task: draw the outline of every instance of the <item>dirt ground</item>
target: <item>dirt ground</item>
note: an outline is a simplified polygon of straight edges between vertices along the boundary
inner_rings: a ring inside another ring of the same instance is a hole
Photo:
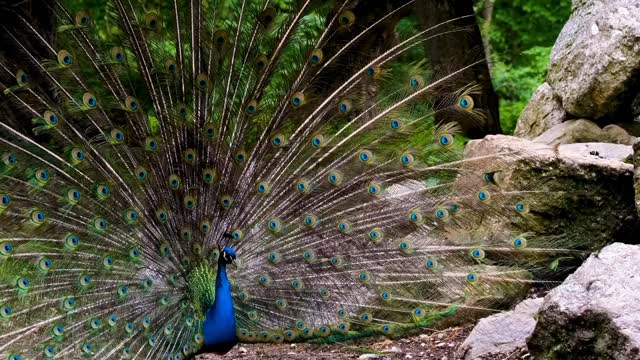
[[[380,360],[403,359],[452,360],[462,359],[463,354],[459,347],[474,326],[470,326],[453,328],[442,331],[432,331],[426,330],[421,334],[411,337],[394,340],[379,337],[366,339],[355,342],[330,344],[331,345],[297,344],[284,344],[278,345],[270,344],[240,345],[224,356],[210,355],[200,355],[197,360],[262,359],[353,359],[376,359]],[[534,358],[524,350],[503,356],[487,358],[498,360],[530,360]]]

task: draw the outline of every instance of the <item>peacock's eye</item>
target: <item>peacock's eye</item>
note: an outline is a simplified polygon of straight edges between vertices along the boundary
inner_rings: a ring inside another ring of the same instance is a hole
[[[46,218],[45,213],[39,210],[33,210],[31,213],[30,218],[32,223],[36,225],[40,225],[43,224]]]
[[[358,155],[359,159],[364,163],[369,163],[373,157],[373,155],[371,151],[367,150],[361,150]]]
[[[485,251],[481,249],[473,249],[471,252],[471,257],[472,257],[479,260],[484,258],[485,256]]]
[[[371,182],[368,186],[367,188],[367,192],[371,195],[378,196],[381,190],[381,185],[375,182]]]
[[[249,102],[246,107],[245,110],[248,115],[252,115],[256,113],[258,104],[256,100],[253,100]]]
[[[97,100],[93,94],[89,93],[85,93],[83,96],[82,101],[83,99],[83,104],[88,108],[92,108],[96,107],[97,103]]]
[[[422,76],[418,75],[415,75],[410,78],[410,86],[415,90],[416,90],[423,87],[425,83],[424,79]]]
[[[339,23],[342,28],[347,28],[351,26],[355,21],[355,16],[353,12],[348,10],[341,12],[338,17],[338,19]]]
[[[147,28],[153,31],[155,31],[159,29],[160,25],[160,20],[157,14],[152,12],[145,15],[145,22],[147,26]]]
[[[78,236],[74,235],[67,235],[67,236],[65,239],[65,243],[66,247],[70,250],[74,250],[79,244],[80,240],[79,240]]]
[[[325,139],[323,135],[315,135],[312,139],[312,145],[315,147],[320,147],[324,145],[325,141]]]
[[[276,134],[271,140],[271,144],[276,147],[278,147],[282,146],[283,143],[284,145],[284,137],[280,134]]]
[[[0,245],[0,254],[1,254],[5,256],[9,255],[13,252],[13,248],[11,244],[7,243],[2,243],[4,244]]]
[[[461,96],[458,102],[459,105],[462,109],[467,110],[472,110],[474,107],[474,101],[472,97],[468,95],[463,95],[465,96]]]
[[[64,333],[64,327],[61,325],[54,325],[52,329],[52,333],[56,336],[62,336]]]
[[[4,208],[5,208],[10,204],[11,200],[9,196],[9,195],[4,194],[1,198],[1,207]]]
[[[412,154],[406,153],[401,156],[401,161],[402,165],[407,166],[409,166],[413,164],[415,160]]]
[[[205,133],[208,138],[214,138],[216,133],[214,124],[210,123],[208,123],[205,127]]]
[[[485,202],[485,201],[489,200],[490,196],[490,193],[486,190],[482,190],[477,193],[477,198],[481,201]]]
[[[255,66],[257,71],[260,72],[264,71],[267,66],[268,65],[270,60],[269,59],[266,55],[260,55],[256,58],[255,62]]]
[[[273,218],[268,221],[268,227],[270,231],[274,232],[278,232],[281,230],[282,226],[282,225],[281,221],[277,218]]]
[[[429,269],[435,269],[437,265],[437,263],[436,261],[432,259],[428,259],[426,263],[426,267]]]
[[[207,90],[209,86],[209,82],[208,75],[203,73],[197,75],[196,80],[197,87],[202,91]]]
[[[44,352],[45,356],[50,358],[54,356],[55,354],[55,349],[53,346],[49,345],[47,347],[46,345]]]
[[[160,209],[156,211],[156,219],[163,223],[167,221],[169,216],[168,217],[168,213],[165,210],[161,209]]]
[[[222,47],[227,43],[228,39],[228,34],[226,31],[222,30],[218,30],[214,32],[213,37],[214,42],[217,47]]]
[[[63,66],[68,66],[72,64],[73,60],[71,55],[68,51],[64,50],[60,50],[57,55],[58,63]]]
[[[7,168],[11,169],[16,163],[16,159],[14,154],[10,152],[4,152],[2,156],[2,162],[6,168]]]
[[[177,66],[176,61],[174,58],[166,58],[164,62],[164,70],[170,74],[175,74],[177,70]]]
[[[295,92],[291,97],[291,103],[294,108],[300,107],[300,106],[304,104],[305,100],[305,96],[304,93],[300,92]]]
[[[379,243],[384,237],[383,232],[378,228],[374,228],[370,230],[368,234],[370,240],[375,243]]]
[[[409,214],[409,220],[414,223],[417,224],[421,224],[423,219],[423,217],[420,211],[418,210],[412,210]]]
[[[448,218],[449,215],[448,210],[447,210],[443,208],[438,208],[440,209],[436,209],[436,217],[440,219],[444,219]]]
[[[350,233],[351,229],[351,225],[349,222],[342,220],[344,221],[340,221],[337,226],[339,231],[343,234],[347,234]]]
[[[49,269],[51,268],[52,263],[50,259],[46,258],[41,258],[38,263],[38,269],[41,271],[45,272]]]
[[[21,87],[25,86],[29,84],[30,78],[28,74],[24,71],[24,70],[21,69],[17,70],[15,74],[15,78],[19,86]]]
[[[37,169],[35,173],[35,178],[38,183],[42,184],[46,184],[49,180],[49,176],[48,172],[44,169]]]
[[[352,109],[352,104],[350,100],[344,99],[345,100],[341,100],[338,104],[338,108],[341,113],[345,114],[349,113]]]
[[[305,193],[309,192],[310,189],[309,182],[307,179],[299,179],[296,184],[296,189],[300,192]]]
[[[518,248],[522,248],[526,247],[527,243],[527,240],[523,237],[522,236],[515,239],[514,239],[512,243],[514,247]]]
[[[312,63],[310,64],[316,65],[321,63],[323,59],[323,53],[321,49],[315,48],[317,49],[312,50],[309,60]]]
[[[79,26],[83,27],[88,25],[90,21],[90,18],[88,14],[84,11],[81,11],[76,14],[75,19],[76,25]]]
[[[80,277],[79,282],[81,286],[86,286],[90,284],[91,280],[90,276],[85,274]]]
[[[439,144],[443,146],[448,146],[452,144],[453,144],[453,136],[448,134],[444,134],[446,135],[441,135],[439,138]]]

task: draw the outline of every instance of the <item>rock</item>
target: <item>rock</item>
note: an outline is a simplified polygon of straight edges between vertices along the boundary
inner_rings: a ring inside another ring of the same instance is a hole
[[[632,145],[636,141],[635,137],[631,135],[623,128],[615,124],[611,124],[603,127],[602,130],[604,134],[604,140],[600,140],[599,142],[606,142],[618,144]]]
[[[635,142],[635,138],[627,133],[624,129],[616,125],[607,125],[602,129],[596,124],[588,120],[581,119],[579,120],[570,120],[553,127],[534,139],[535,142],[551,145],[592,142],[596,142],[631,145]]]
[[[522,112],[519,118],[514,131],[514,135],[520,137],[528,139],[533,139],[554,126],[562,123],[567,118],[567,114],[563,107],[559,99],[553,92],[549,84],[545,82],[537,88],[528,104]]]
[[[477,359],[483,356],[502,354],[509,354],[522,347],[526,346],[526,340],[533,332],[536,322],[535,316],[544,299],[536,299],[534,300],[526,300],[519,304],[515,309],[511,311],[490,316],[479,321],[470,334],[460,347],[460,350],[464,359]]]
[[[622,103],[632,100],[632,85],[633,79],[640,69],[640,11],[638,0],[574,0],[572,15],[561,32],[553,48],[548,69],[547,81],[555,94],[559,96],[565,110],[573,116],[596,119],[615,112]]]
[[[363,354],[359,356],[358,359],[362,360],[367,359],[380,359],[384,356],[377,354]]]
[[[384,353],[401,353],[402,351],[401,349],[395,346],[393,346],[393,347],[385,349],[380,352]]]
[[[633,144],[633,152],[634,174],[635,201],[636,209],[640,215],[640,140]]]
[[[626,162],[630,160],[633,154],[631,146],[617,144],[597,143],[577,143],[575,144],[568,144],[560,146],[561,150],[560,151],[565,155],[570,156],[575,158],[582,157],[586,159],[593,158],[598,158],[608,160],[613,160],[622,162]]]
[[[640,277],[638,273],[640,261],[640,246],[615,243],[590,256],[576,272],[568,277],[564,283],[551,291],[546,297],[540,309],[538,322],[534,332],[528,343],[528,348],[536,359],[579,359],[583,360],[598,359],[640,359]]]
[[[482,174],[494,170],[498,171],[494,176],[497,185],[502,193],[535,188],[535,192],[525,194],[530,207],[526,221],[527,231],[531,231],[531,224],[535,223],[537,235],[562,236],[563,241],[577,240],[583,243],[586,248],[597,249],[613,241],[631,242],[638,241],[632,231],[637,225],[638,216],[635,209],[633,182],[633,165],[624,161],[631,155],[631,146],[611,144],[576,144],[553,147],[524,139],[501,135],[492,135],[480,140],[473,140],[466,145],[462,173],[453,188],[468,189],[480,189],[488,185]],[[483,217],[468,225],[496,236],[500,234],[517,234],[523,232],[517,218],[507,217]],[[482,159],[500,153],[505,154],[496,165]],[[512,198],[500,198],[498,193],[492,199],[494,205],[500,201],[513,201]]]
[[[244,347],[239,347],[238,352],[240,354],[245,354],[249,351]]]

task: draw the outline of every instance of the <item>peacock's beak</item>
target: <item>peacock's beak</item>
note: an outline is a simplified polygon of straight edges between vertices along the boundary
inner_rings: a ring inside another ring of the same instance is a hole
[[[231,261],[231,265],[234,265],[232,266],[237,267],[237,263],[236,258],[232,258]]]

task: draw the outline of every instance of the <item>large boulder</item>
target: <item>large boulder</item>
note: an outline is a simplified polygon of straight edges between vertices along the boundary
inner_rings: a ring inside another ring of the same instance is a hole
[[[495,234],[499,232],[512,233],[520,231],[535,232],[539,235],[560,236],[563,242],[573,242],[574,248],[578,243],[586,249],[597,249],[613,241],[631,242],[637,241],[630,230],[635,228],[637,221],[634,199],[633,176],[633,166],[629,161],[632,155],[632,147],[627,145],[595,143],[552,146],[510,136],[492,135],[480,140],[469,141],[465,149],[465,162],[462,175],[458,180],[460,189],[478,189],[487,185],[480,176],[467,175],[485,171],[499,171],[493,176],[501,193],[506,194],[504,199],[496,194],[492,199],[492,204],[497,205],[501,201],[507,201],[503,208],[509,209],[516,197],[529,203],[530,210],[525,220],[512,216],[506,209],[503,216],[483,216],[473,227],[477,229],[489,229],[488,233]],[[503,154],[497,161],[496,154]]]
[[[484,357],[495,356],[499,354],[510,354],[521,349],[526,347],[527,338],[532,334],[536,324],[536,315],[543,301],[543,297],[536,299],[529,299],[520,303],[514,310],[490,316],[479,321],[467,338],[458,350],[463,358],[467,360],[479,359]]]
[[[574,0],[572,15],[562,30],[552,51],[548,72],[547,81],[567,112],[575,117],[597,119],[616,112],[622,103],[630,102],[635,95],[634,90],[640,70],[640,8],[640,0]]]
[[[608,125],[601,129],[598,125],[588,120],[581,119],[577,120],[570,120],[552,127],[533,140],[537,142],[549,145],[554,145],[578,143],[587,143],[596,142],[631,145],[635,142],[635,138],[627,133],[624,129],[614,124]]]
[[[616,243],[603,249],[599,253],[591,255],[578,270],[567,278],[565,282],[551,291],[545,298],[539,313],[535,330],[528,342],[529,351],[538,359],[578,359],[582,360],[601,359],[640,359],[640,246]]]
[[[567,118],[567,114],[562,105],[559,98],[555,94],[547,82],[541,84],[534,93],[528,104],[522,112],[519,118],[513,135],[527,139],[533,139],[554,126],[562,123]]]

